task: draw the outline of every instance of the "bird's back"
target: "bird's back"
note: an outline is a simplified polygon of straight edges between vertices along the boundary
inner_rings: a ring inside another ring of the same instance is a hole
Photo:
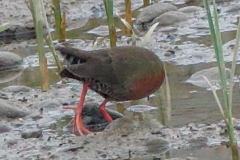
[[[104,97],[110,99],[108,100],[121,101],[139,99],[147,96],[157,90],[161,85],[164,79],[164,73],[162,64],[158,57],[151,51],[144,48],[132,46],[125,46],[123,47],[116,47],[108,49],[97,50],[91,51],[86,51],[63,47],[59,47],[55,48],[58,49],[68,62],[68,66],[60,73],[61,76],[76,79],[85,82],[89,82],[90,86],[89,87],[100,94]]]

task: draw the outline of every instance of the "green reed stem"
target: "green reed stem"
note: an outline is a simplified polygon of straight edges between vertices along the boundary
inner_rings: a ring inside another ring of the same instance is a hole
[[[49,88],[48,70],[47,65],[47,60],[45,56],[44,43],[44,39],[43,22],[42,17],[43,13],[41,9],[41,1],[39,0],[29,0],[30,4],[31,9],[32,8],[34,20],[35,29],[37,41],[38,44],[37,49],[39,56],[39,62],[40,72],[42,79],[42,83],[41,87],[43,91],[47,91]]]
[[[115,47],[116,46],[117,38],[116,33],[116,29],[114,25],[113,9],[113,0],[103,0],[104,2],[106,12],[108,24],[109,29],[109,33],[110,45],[111,47]]]
[[[235,70],[236,62],[235,65],[236,60],[236,56],[233,56],[233,60],[230,83],[230,89],[231,93],[229,93],[231,96],[228,95],[227,84],[227,80],[225,68],[225,63],[223,57],[222,44],[221,35],[219,27],[218,17],[215,0],[213,2],[213,15],[214,21],[213,23],[212,16],[209,5],[207,0],[204,0],[204,5],[206,9],[207,13],[207,15],[210,31],[213,44],[218,67],[220,76],[223,95],[225,105],[225,111],[224,118],[227,119],[225,122],[227,126],[228,134],[230,143],[230,147],[232,152],[232,159],[234,160],[238,160],[238,147],[234,137],[234,133],[232,117],[232,95],[233,89],[232,91],[233,83],[233,79]]]

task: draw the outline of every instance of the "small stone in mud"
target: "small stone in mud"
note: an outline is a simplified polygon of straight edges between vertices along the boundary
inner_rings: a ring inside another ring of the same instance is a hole
[[[28,113],[21,110],[15,108],[21,108],[21,107],[8,103],[9,102],[5,100],[1,100],[0,98],[0,118],[6,118],[4,117],[11,118],[20,118],[26,116]]]
[[[158,22],[159,22],[160,27],[161,26],[165,26],[172,25],[179,22],[186,21],[188,18],[187,14],[186,14],[182,12],[174,11],[169,11],[171,12],[167,12],[161,15],[154,19],[152,23],[151,23],[152,25]]]
[[[85,105],[84,103],[83,112],[82,114],[84,126],[91,131],[95,132],[98,131],[103,131],[109,123],[107,122],[101,113],[98,107],[99,107],[99,104],[95,103],[86,103]],[[109,114],[113,119],[114,120],[122,117],[124,116],[120,113],[116,111],[110,109],[106,109]],[[63,131],[66,132],[72,132],[72,123],[70,123],[70,124],[64,127],[63,126]],[[69,117],[64,117],[66,120],[66,118],[69,119]]]
[[[100,156],[99,157],[106,159],[107,158],[107,154],[106,153],[102,153],[98,155]]]
[[[148,151],[152,153],[162,153],[169,149],[169,142],[166,140],[162,138],[150,138],[152,139],[148,139],[145,143],[145,147],[146,146]]]
[[[83,109],[83,122],[87,128],[87,126],[91,127],[90,126],[94,127],[94,126],[98,128],[100,124],[101,125],[104,124],[108,124],[107,122],[102,115],[98,107],[99,105],[95,103],[86,103]],[[114,120],[119,118],[123,117],[123,115],[116,111],[110,109],[106,109],[109,114]],[[106,127],[105,125],[104,129]],[[95,129],[93,128],[92,128],[93,130]]]
[[[42,135],[42,131],[38,129],[29,129],[21,133],[21,137],[25,139],[32,138],[40,138]]]
[[[191,13],[196,12],[203,11],[205,10],[201,7],[195,6],[189,6],[181,8],[177,11],[179,11],[185,13]]]
[[[195,4],[193,5],[200,6],[204,6],[203,1],[201,0],[185,0],[185,3],[189,5],[191,4],[191,5]],[[219,3],[232,1],[233,0],[216,0],[216,3]],[[208,0],[209,4],[212,4],[213,2],[213,0]]]
[[[25,92],[29,92],[33,89],[32,88],[25,86],[9,86],[7,87],[2,89],[3,92],[14,93]]]
[[[136,21],[137,24],[142,24],[151,22],[153,19],[164,13],[169,11],[173,11],[177,10],[177,7],[171,4],[158,2],[159,3],[156,3],[152,5],[146,7],[142,9],[141,13],[137,16]]]
[[[2,125],[0,123],[0,134],[3,133],[8,132],[12,129],[8,127],[7,126],[3,125]]]
[[[122,132],[130,133],[134,131],[135,130],[140,127],[139,121],[137,120],[124,117],[123,117],[121,118],[120,118],[116,120],[115,120],[111,123],[105,128],[105,131],[109,131],[118,130]]]
[[[84,149],[84,146],[80,146],[78,147],[74,147],[66,149],[65,152],[70,152],[68,151],[72,152],[76,152],[76,151]]]
[[[16,54],[11,52],[5,52],[1,51],[0,54],[0,70],[5,70],[15,68],[21,65],[23,62],[22,58]]]
[[[164,54],[164,56],[169,57],[174,56],[175,52],[174,50],[167,50]]]
[[[215,83],[215,85],[219,83],[220,83],[220,79],[219,72],[217,67],[213,67],[211,68],[205,69],[197,72],[191,75],[191,76],[186,82],[186,83],[190,83],[197,86],[205,88],[208,88],[209,86],[208,84],[203,77],[204,76],[206,76],[208,79],[212,84]],[[231,69],[227,68],[226,67],[226,72],[227,80],[229,80],[231,71]]]
[[[154,135],[159,134],[160,134],[161,136],[162,132],[161,130],[154,130],[150,133]]]
[[[7,99],[5,100],[9,99],[7,95],[3,92],[0,90],[0,98],[3,99]]]

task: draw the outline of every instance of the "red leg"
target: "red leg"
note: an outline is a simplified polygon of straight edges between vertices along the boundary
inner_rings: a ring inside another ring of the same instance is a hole
[[[75,115],[73,123],[73,133],[77,132],[75,131],[77,130],[81,136],[82,134],[83,136],[83,133],[89,134],[93,132],[91,132],[87,129],[84,126],[82,120],[82,113],[83,105],[88,88],[89,84],[90,83],[84,83],[83,86],[83,88],[80,99],[76,108],[72,107],[73,106],[65,107],[67,109],[74,109],[75,111]]]
[[[101,105],[99,107],[100,110],[105,119],[110,123],[113,121],[111,117],[107,112],[105,106],[108,101],[106,98]]]

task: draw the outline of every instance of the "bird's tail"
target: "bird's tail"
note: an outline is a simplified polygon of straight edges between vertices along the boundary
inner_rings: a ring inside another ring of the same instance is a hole
[[[85,63],[89,58],[88,51],[80,50],[75,48],[67,47],[66,47],[62,45],[59,45],[55,46],[55,49],[60,52],[63,57],[68,63],[68,65],[71,65]]]
[[[63,78],[70,78],[75,79],[80,81],[84,80],[80,78],[81,77],[76,76],[70,72],[65,68],[60,72],[60,76]]]

